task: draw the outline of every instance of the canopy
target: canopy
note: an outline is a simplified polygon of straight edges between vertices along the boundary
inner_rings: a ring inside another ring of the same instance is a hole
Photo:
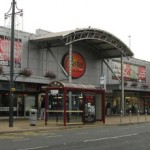
[[[100,87],[98,87],[94,85],[79,84],[70,83],[58,81],[54,81],[52,82],[46,86],[43,87],[43,89],[49,89],[47,90],[58,89],[63,90],[64,88],[68,90],[69,91],[70,89],[70,91],[75,90],[87,92],[91,91],[89,92],[94,92],[98,93],[96,92],[100,93],[99,92],[101,93],[103,91],[104,93],[104,89]]]
[[[129,47],[118,38],[110,33],[103,30],[92,28],[85,28],[81,29],[77,29],[69,31],[60,32],[54,33],[49,33],[44,35],[33,37],[32,37],[30,41],[37,44],[42,48],[49,48],[53,47],[62,46],[68,45],[72,43],[82,42],[82,44],[84,44],[88,45],[98,58],[104,59],[115,58],[119,58],[123,53],[123,56],[133,56],[133,54]]]

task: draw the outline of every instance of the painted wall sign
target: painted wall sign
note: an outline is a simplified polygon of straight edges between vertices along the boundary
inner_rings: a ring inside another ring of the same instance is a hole
[[[72,52],[72,78],[77,78],[81,77],[84,73],[86,68],[86,64],[84,59],[83,56],[82,57],[79,53],[75,52]],[[65,55],[63,59],[63,66],[67,73],[69,74],[69,53],[65,54]]]

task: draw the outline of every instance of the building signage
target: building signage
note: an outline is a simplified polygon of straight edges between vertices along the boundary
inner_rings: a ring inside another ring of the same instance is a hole
[[[51,90],[51,94],[54,95],[56,95],[60,92],[57,90]]]
[[[104,88],[106,92],[106,76],[102,75],[100,77],[100,87]]]
[[[79,53],[75,52],[72,52],[72,78],[77,78],[81,77],[84,73],[86,68],[86,64],[84,59],[83,56],[82,57]],[[69,74],[69,53],[68,53],[64,56],[63,61],[63,66],[67,73]]]
[[[124,76],[124,80],[129,81],[131,81],[144,82],[142,83],[146,82],[146,67],[144,66],[136,65],[134,64],[124,63],[123,68],[124,68],[123,72]],[[113,61],[112,64],[112,69],[114,73],[115,73],[117,77],[121,78],[121,63],[118,61]],[[115,79],[115,76],[112,76],[113,79]]]
[[[0,36],[0,65],[9,66],[10,66],[10,43],[11,45],[10,37],[7,37],[7,38],[1,35]],[[21,68],[21,55],[22,47],[22,43],[20,39],[15,39],[14,44],[14,67],[17,68]]]

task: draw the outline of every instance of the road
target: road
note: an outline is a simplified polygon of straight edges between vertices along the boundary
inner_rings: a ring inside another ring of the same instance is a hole
[[[54,131],[47,131],[29,132],[13,133],[1,134],[0,137],[0,150],[149,150],[150,148],[150,124],[146,123],[146,124],[123,125],[117,126],[103,126],[90,128],[70,129]]]

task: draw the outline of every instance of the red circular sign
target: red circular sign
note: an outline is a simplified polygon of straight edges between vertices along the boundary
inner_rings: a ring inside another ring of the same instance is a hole
[[[72,52],[72,76],[73,78],[77,78],[81,77],[84,73],[86,68],[86,64],[84,59],[80,54],[76,52]],[[64,56],[63,61],[63,65],[67,73],[69,74],[69,55],[68,53]]]

